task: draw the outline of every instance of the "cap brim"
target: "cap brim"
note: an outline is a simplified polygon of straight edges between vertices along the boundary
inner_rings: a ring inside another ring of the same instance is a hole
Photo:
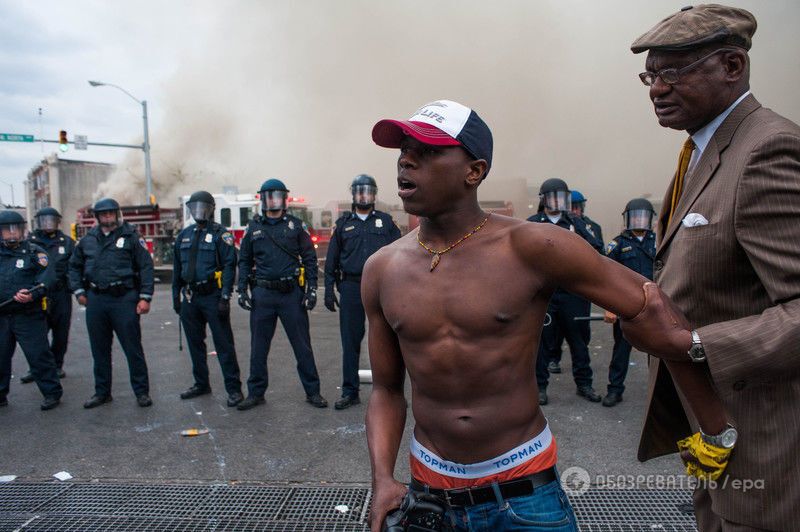
[[[423,143],[431,145],[444,146],[456,146],[461,145],[461,143],[443,131],[432,125],[423,122],[413,121],[405,121],[388,119],[384,119],[376,123],[372,131],[372,137],[374,142],[380,146],[390,148],[399,148],[402,141],[406,136],[410,136]]]

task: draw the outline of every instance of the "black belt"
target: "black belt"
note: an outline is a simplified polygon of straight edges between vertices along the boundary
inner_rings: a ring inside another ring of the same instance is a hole
[[[361,280],[362,274],[355,274],[343,273],[342,275],[342,279],[343,281],[347,281],[360,282]]]
[[[496,501],[496,497],[492,485],[472,488],[444,489],[436,489],[428,488],[427,492],[440,498],[451,506],[469,506]],[[526,496],[532,494],[534,490],[547,484],[557,479],[555,466],[522,478],[505,482],[499,484],[500,493],[504,499]],[[413,478],[409,487],[416,491],[426,491],[425,485]]]
[[[270,280],[255,278],[255,285],[262,288],[271,289],[275,289],[279,290],[288,287],[293,287],[296,282],[296,278],[290,278],[292,277],[275,280]]]

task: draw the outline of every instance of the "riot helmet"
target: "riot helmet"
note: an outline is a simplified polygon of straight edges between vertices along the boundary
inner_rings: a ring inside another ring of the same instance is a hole
[[[212,194],[206,191],[197,191],[191,195],[186,204],[187,210],[195,221],[199,223],[205,223],[214,220],[215,204],[215,200]]]
[[[587,200],[582,193],[576,190],[571,190],[571,209],[572,213],[578,216],[583,216],[585,208],[585,204]]]
[[[375,179],[371,176],[364,174],[360,174],[353,179],[350,187],[353,200],[353,206],[362,209],[369,209],[374,208],[375,200],[377,192],[377,185]]]
[[[21,214],[15,211],[7,210],[0,212],[0,243],[5,246],[12,248],[17,246],[24,237],[26,225],[26,221]]]
[[[52,207],[46,207],[41,209],[35,214],[36,228],[47,233],[53,233],[58,230],[62,217],[56,209]]]
[[[261,211],[264,212],[270,211],[275,212],[283,211],[287,209],[288,190],[283,182],[277,179],[269,179],[263,183],[259,191],[260,197]]]
[[[112,230],[118,227],[122,224],[122,215],[119,203],[115,200],[111,198],[103,198],[96,202],[93,207],[94,214],[101,228]],[[101,214],[112,212],[116,215],[113,221],[109,219],[101,220]]]
[[[571,208],[571,195],[566,182],[558,178],[551,178],[544,181],[540,188],[540,198],[545,208],[554,211],[570,212]]]
[[[652,223],[655,213],[651,202],[644,198],[637,198],[628,202],[623,213],[624,224],[627,230],[652,230]]]

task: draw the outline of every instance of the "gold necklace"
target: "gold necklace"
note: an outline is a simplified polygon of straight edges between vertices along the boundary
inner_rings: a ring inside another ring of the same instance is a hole
[[[451,245],[444,249],[439,251],[432,249],[420,240],[420,230],[417,234],[417,240],[420,246],[430,253],[434,255],[431,262],[430,268],[430,272],[433,272],[438,265],[441,259],[441,255],[442,255],[450,251],[462,242],[476,233],[486,224],[491,214],[491,212],[480,224]]]

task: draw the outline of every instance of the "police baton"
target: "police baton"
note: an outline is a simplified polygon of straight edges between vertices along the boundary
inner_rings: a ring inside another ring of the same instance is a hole
[[[604,315],[602,314],[593,313],[588,316],[579,316],[574,318],[574,321],[603,321],[604,319]]]
[[[9,299],[2,302],[0,302],[0,309],[1,309],[15,302],[16,301],[13,297]],[[29,289],[28,288],[28,292],[34,291],[35,290],[42,289],[46,286],[42,283],[40,283]]]
[[[178,321],[179,341],[179,351],[183,351],[182,334],[182,323],[180,317],[178,317]]]

